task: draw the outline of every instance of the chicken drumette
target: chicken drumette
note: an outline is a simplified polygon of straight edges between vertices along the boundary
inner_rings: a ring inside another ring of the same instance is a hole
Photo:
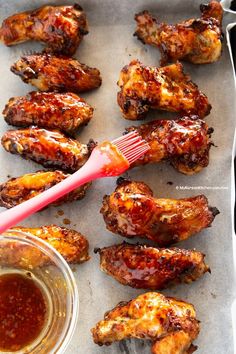
[[[180,62],[164,67],[157,68],[157,67],[146,66],[137,60],[133,60],[130,64],[125,66],[121,71],[118,84],[121,89],[117,97],[120,108],[123,114],[126,119],[134,120],[143,119],[146,115],[150,108],[188,114],[195,114],[202,118],[210,113],[211,107],[206,96],[198,88],[183,71],[183,67]]]
[[[181,283],[189,283],[201,277],[205,272],[209,271],[209,267],[204,263],[204,254],[194,250],[188,250],[176,248],[160,249],[148,246],[123,243],[123,244],[107,247],[100,249],[95,249],[95,252],[99,252],[100,256],[100,266],[101,270],[115,278],[119,282],[124,285],[128,285],[135,288],[139,288],[156,290],[165,288],[171,285]]]
[[[87,160],[95,144],[92,140],[87,144],[89,145],[79,143],[77,140],[69,138],[57,131],[51,131],[34,127],[24,129],[7,131],[2,137],[1,142],[5,150],[13,154],[18,154],[26,159],[30,159],[44,166],[45,167],[61,169],[68,172],[74,172],[80,168]]]
[[[209,207],[207,198],[203,195],[199,195],[191,198],[179,199],[160,199],[154,198],[152,190],[143,182],[134,182],[121,179],[117,188],[110,196],[106,195],[103,200],[103,205],[101,209],[107,229],[124,237],[132,238],[136,236],[153,240],[160,246],[166,246],[188,238],[192,235],[211,225],[215,216],[220,212],[215,208]]]
[[[74,135],[80,126],[88,123],[92,117],[93,113],[93,108],[85,102],[86,101],[73,93],[36,92],[32,92],[24,96],[11,98],[5,107],[3,114],[5,121],[9,124],[21,127],[26,127],[32,125],[37,125],[38,127],[50,129],[58,129],[63,132],[70,135]]]
[[[217,61],[221,55],[222,47],[222,38],[223,38],[221,22],[222,22],[223,10],[221,4],[216,1],[212,1],[207,5],[201,5],[200,8],[202,15],[200,19],[191,19],[175,25],[170,25],[160,22],[147,11],[144,11],[134,16],[137,23],[137,28],[135,34],[144,44],[148,44],[156,46],[160,49],[162,57],[161,64],[163,65],[169,62],[174,62],[182,59],[197,64],[211,63]]]
[[[7,182],[0,184],[0,207],[11,208],[23,202],[36,196],[60,182],[69,176],[69,174],[64,173],[61,171],[55,170],[57,171],[39,171],[35,173],[26,174],[22,176],[14,178],[9,179]],[[60,205],[63,203],[83,199],[87,190],[91,183],[88,183],[74,190],[57,200],[51,205]]]
[[[86,16],[82,8],[77,4],[70,6],[45,6],[35,10],[15,14],[4,20],[0,29],[0,39],[5,45],[10,46],[30,40],[34,40],[46,43],[48,51],[59,53],[70,56],[74,54],[84,35],[88,33],[88,26]]]
[[[208,128],[207,124],[196,116],[186,117],[176,120],[158,120],[135,127],[126,128],[126,132],[137,130],[142,137],[150,146],[150,150],[132,165],[131,167],[165,160],[169,161],[178,171],[188,175],[191,175],[200,171],[205,167],[207,167],[209,162],[209,151],[212,144],[210,137],[213,130],[212,128]]]
[[[89,244],[86,238],[80,233],[74,230],[59,226],[55,225],[49,225],[45,226],[33,228],[18,226],[11,229],[18,231],[31,234],[47,242],[59,252],[65,259],[69,263],[82,263],[89,260],[88,250]],[[30,262],[34,264],[34,260],[30,257]],[[17,251],[17,245],[16,247],[16,253],[13,254],[16,255]],[[19,249],[19,254],[22,250],[22,247],[20,252]]]
[[[11,71],[22,78],[23,82],[31,84],[39,89],[39,90],[44,91],[74,92],[76,93],[93,89],[99,87],[101,84],[101,79],[99,69],[92,68],[80,63],[76,59],[60,56],[55,56],[44,53],[39,53],[37,54],[27,55],[22,57],[17,62],[12,65]]]
[[[91,330],[94,342],[99,345],[109,345],[116,341],[119,341],[128,338],[147,339],[152,341],[152,354],[159,354],[169,353],[178,354],[190,354],[197,348],[191,344],[197,337],[200,331],[199,322],[196,318],[196,314],[193,305],[173,298],[167,297],[159,293],[151,292],[143,294],[128,302],[121,302],[112,310],[106,313],[103,320],[97,323],[97,325]]]

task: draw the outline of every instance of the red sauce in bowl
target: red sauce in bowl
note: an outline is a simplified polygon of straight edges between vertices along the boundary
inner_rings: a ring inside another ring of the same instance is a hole
[[[45,324],[47,309],[45,298],[42,291],[35,281],[29,276],[18,273],[9,273],[7,274],[0,275],[0,351],[17,351],[32,343],[40,334]]]

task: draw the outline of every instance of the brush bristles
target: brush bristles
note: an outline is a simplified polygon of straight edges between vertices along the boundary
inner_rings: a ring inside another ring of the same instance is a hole
[[[150,148],[150,147],[145,140],[144,141],[140,135],[139,135],[137,131],[133,131],[111,142],[115,145],[128,161],[130,165],[131,164],[144,155]]]

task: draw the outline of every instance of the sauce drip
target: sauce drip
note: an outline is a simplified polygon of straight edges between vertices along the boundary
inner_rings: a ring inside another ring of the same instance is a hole
[[[47,308],[46,303],[42,291],[35,281],[28,276],[17,273],[10,273],[6,274],[0,275],[0,351],[18,351],[31,343],[36,339],[43,329],[45,323]]]

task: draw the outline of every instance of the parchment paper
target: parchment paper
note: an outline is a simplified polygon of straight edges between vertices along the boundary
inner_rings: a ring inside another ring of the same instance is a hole
[[[211,228],[204,231],[179,245],[180,247],[195,248],[206,253],[206,259],[212,270],[212,274],[207,274],[198,281],[189,285],[180,285],[164,291],[165,294],[181,298],[194,304],[201,324],[201,331],[197,342],[199,354],[233,354],[233,339],[231,309],[236,290],[233,263],[232,237],[230,203],[231,193],[231,158],[235,120],[235,95],[232,69],[225,41],[222,59],[214,64],[196,66],[184,63],[185,70],[208,96],[213,108],[210,116],[206,117],[207,123],[215,129],[213,137],[216,146],[211,149],[209,166],[196,176],[185,176],[176,172],[172,167],[165,163],[138,168],[129,172],[130,178],[144,181],[153,189],[156,197],[182,198],[204,193],[209,199],[211,205],[218,207],[221,213],[215,220]],[[198,18],[200,1],[178,0],[167,1],[119,0],[85,0],[80,2],[88,14],[90,32],[79,48],[76,56],[81,62],[100,68],[103,79],[103,83],[100,89],[82,95],[95,109],[94,118],[77,138],[85,143],[91,138],[100,141],[117,137],[132,123],[123,119],[116,102],[117,82],[120,69],[132,59],[138,58],[144,63],[150,65],[159,65],[159,50],[146,46],[132,36],[135,26],[133,18],[136,12],[147,9],[156,14],[161,19],[171,23],[194,16]],[[99,270],[99,257],[93,253],[93,249],[122,242],[122,238],[107,231],[102,217],[99,212],[103,196],[113,191],[117,180],[112,178],[95,182],[84,200],[65,205],[57,208],[51,207],[29,218],[22,224],[35,226],[54,223],[62,226],[64,217],[71,221],[70,227],[77,229],[87,236],[90,242],[91,261],[73,268],[80,294],[80,309],[78,325],[72,341],[67,349],[66,354],[150,353],[150,343],[135,340],[114,344],[109,347],[97,347],[92,340],[89,330],[103,317],[104,312],[114,307],[119,301],[131,299],[144,291],[122,286]],[[41,50],[41,45],[30,42],[9,48],[0,45],[0,110],[11,96],[26,94],[33,89],[9,71],[10,65],[24,53],[30,50]],[[0,182],[6,181],[9,176],[17,176],[42,169],[39,165],[8,153],[0,148]],[[32,1],[0,0],[0,21],[12,13],[34,8],[50,2],[45,0]],[[224,187],[218,190],[177,190],[176,186],[203,187]],[[155,112],[149,118],[165,118],[168,114]],[[9,128],[2,118],[0,122],[1,134]],[[235,22],[233,15],[226,14],[224,23]],[[56,214],[60,208],[64,211],[63,217]],[[63,4],[63,1],[49,1],[53,4]],[[174,185],[167,185],[170,180]]]

